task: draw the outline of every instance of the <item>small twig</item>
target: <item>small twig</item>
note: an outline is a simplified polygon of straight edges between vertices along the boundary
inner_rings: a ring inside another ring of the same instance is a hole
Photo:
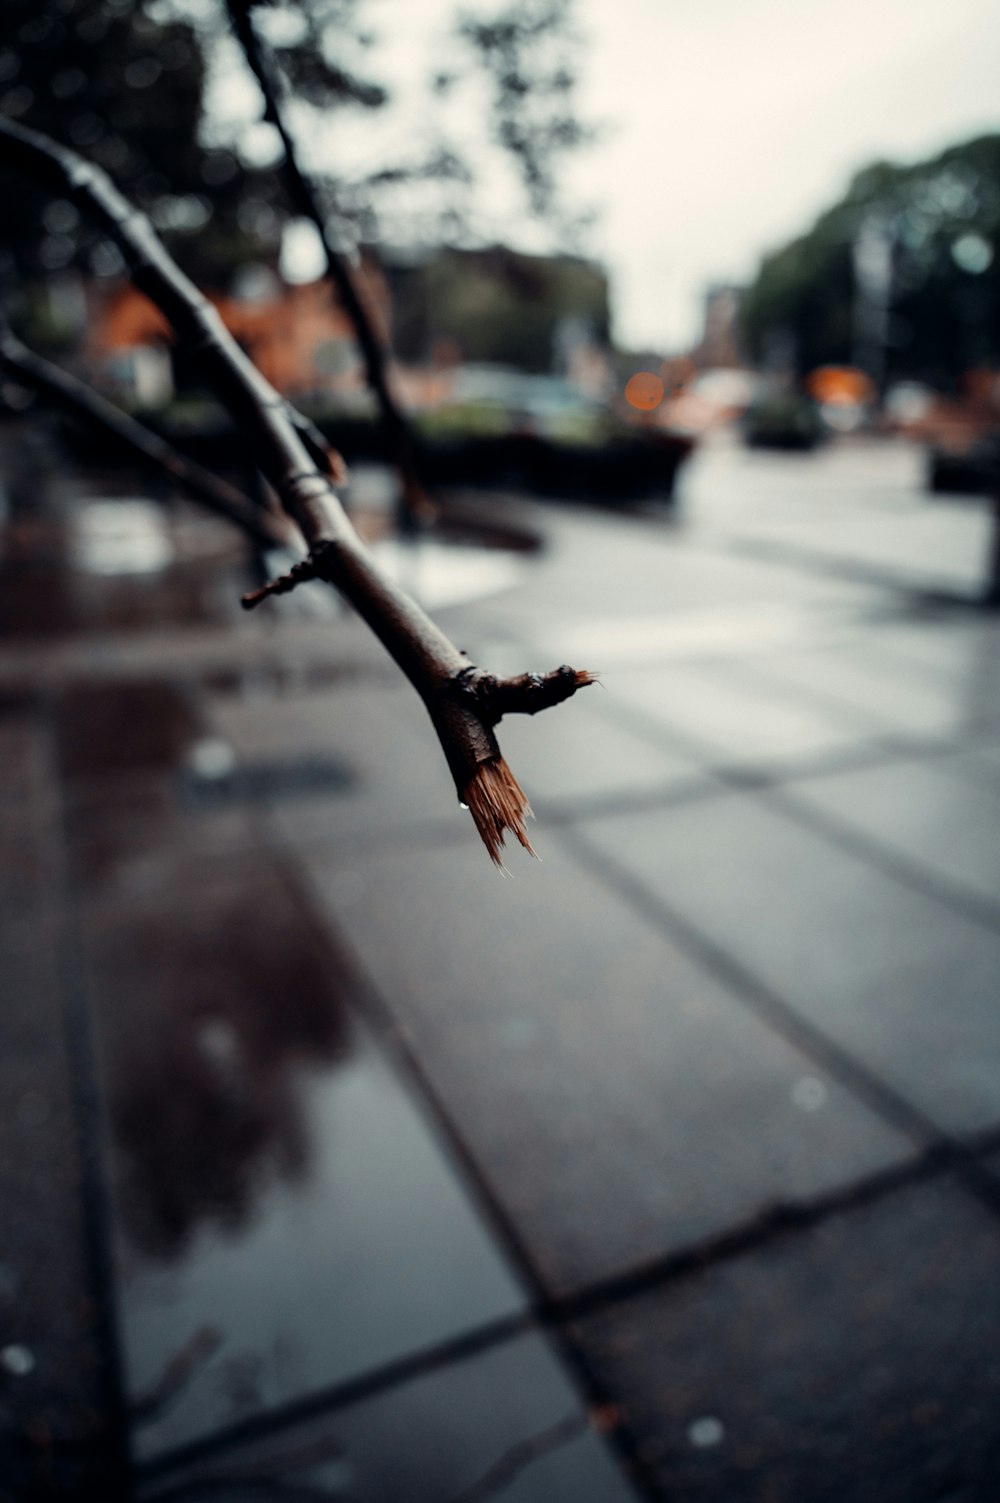
[[[242,596],[241,603],[244,609],[251,610],[268,598],[289,593],[298,585],[318,578],[315,562],[311,556],[294,564],[288,572],[268,582],[259,588]]]
[[[223,1342],[223,1336],[217,1328],[205,1325],[198,1328],[187,1342],[171,1357],[155,1382],[140,1394],[130,1406],[130,1417],[133,1423],[148,1423],[157,1419],[182,1392],[199,1367],[215,1353]]]
[[[320,429],[289,402],[285,402],[289,418],[321,473],[326,474],[334,485],[339,486],[346,484],[348,477],[348,470],[343,457],[336,448],[329,444]]]
[[[245,1497],[273,1498],[278,1503],[318,1503],[333,1496],[329,1490],[306,1482],[296,1483],[289,1480],[289,1474],[343,1459],[345,1454],[342,1444],[327,1436],[321,1436],[315,1440],[268,1447],[264,1456],[244,1460],[234,1459],[217,1468],[199,1468],[195,1477],[176,1482],[144,1484],[143,1495],[151,1503],[179,1503],[190,1493],[200,1496],[203,1490],[235,1491],[239,1488]]]
[[[542,1457],[584,1434],[589,1427],[586,1414],[571,1413],[551,1426],[513,1445],[474,1483],[451,1499],[449,1503],[487,1503],[505,1488],[529,1466]]]
[[[495,725],[507,714],[516,713],[532,715],[563,702],[574,694],[577,689],[599,681],[597,675],[586,670],[576,670],[566,664],[543,675],[528,673],[501,679],[489,674],[474,671],[467,676],[466,690],[475,700],[480,709]]]

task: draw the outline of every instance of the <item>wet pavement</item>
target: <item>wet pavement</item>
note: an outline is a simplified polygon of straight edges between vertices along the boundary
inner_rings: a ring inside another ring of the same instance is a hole
[[[986,1503],[1000,1495],[1000,1295],[1000,868],[999,621],[975,609],[989,533],[984,507],[923,496],[918,454],[852,442],[817,456],[765,456],[718,445],[691,463],[675,516],[479,499],[519,546],[463,573],[444,549],[401,563],[460,645],[500,672],[570,660],[604,671],[602,686],[543,716],[500,728],[505,752],[536,804],[539,864],[510,857],[511,880],[496,876],[460,810],[422,708],[360,624],[311,590],[242,618],[235,607],[243,563],[228,534],[174,503],[166,521],[104,478],[58,474],[46,511],[9,516],[0,687],[4,1139],[0,1175],[7,1234],[0,1260],[0,1498],[357,1499],[364,1503],[623,1503],[627,1499]]]

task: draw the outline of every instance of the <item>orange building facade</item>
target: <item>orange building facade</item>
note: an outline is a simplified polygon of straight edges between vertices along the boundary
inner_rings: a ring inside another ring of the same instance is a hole
[[[268,275],[252,297],[209,296],[226,326],[268,380],[281,393],[288,394],[359,389],[364,384],[351,326],[325,281],[289,286]],[[124,354],[145,349],[167,351],[173,343],[173,334],[156,307],[130,284],[122,283],[109,290],[91,289],[86,356],[96,368],[108,370]],[[370,311],[378,327],[385,327],[388,320],[388,297],[384,279],[371,266],[365,268],[364,280]]]

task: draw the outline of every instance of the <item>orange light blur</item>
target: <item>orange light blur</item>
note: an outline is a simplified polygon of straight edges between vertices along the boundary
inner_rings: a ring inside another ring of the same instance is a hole
[[[629,379],[625,389],[625,400],[635,409],[646,412],[653,411],[662,401],[664,394],[664,386],[660,377],[652,373],[643,371],[635,374]]]
[[[806,381],[806,387],[810,395],[820,402],[831,405],[858,404],[872,401],[875,395],[874,387],[869,377],[861,370],[851,367],[823,366],[812,371]]]

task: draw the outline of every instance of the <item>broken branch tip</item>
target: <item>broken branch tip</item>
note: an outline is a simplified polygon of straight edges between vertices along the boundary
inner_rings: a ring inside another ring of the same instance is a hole
[[[532,857],[536,856],[526,832],[525,820],[533,816],[530,804],[503,757],[498,756],[479,764],[463,795],[463,801],[468,807],[492,862],[503,871],[502,851],[507,833],[512,833],[521,845]]]

